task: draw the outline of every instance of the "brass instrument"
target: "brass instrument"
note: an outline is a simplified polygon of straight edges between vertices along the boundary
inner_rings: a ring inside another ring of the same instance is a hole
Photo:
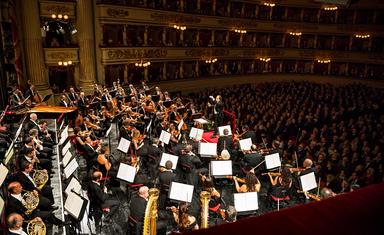
[[[211,194],[207,191],[203,191],[200,193],[201,211],[200,213],[201,217],[201,223],[200,228],[208,228],[208,220],[209,212],[208,214],[209,207],[209,203],[211,196]]]
[[[36,170],[36,169],[34,170],[33,179],[34,181],[38,190],[41,190],[45,185],[48,181],[49,180],[49,176],[46,170]]]
[[[157,206],[157,201],[159,197],[159,189],[155,188],[151,188],[149,191],[149,197],[147,205],[145,212],[144,222],[143,229],[143,235],[156,235],[156,225],[158,213]]]
[[[39,203],[39,199],[38,195],[37,195],[32,191],[25,191],[25,192],[22,196],[23,200],[22,201],[23,206],[28,210],[24,213],[28,215],[32,213],[37,207]]]
[[[30,235],[46,235],[46,226],[43,221],[34,219],[34,220],[29,221],[27,225],[27,234]]]

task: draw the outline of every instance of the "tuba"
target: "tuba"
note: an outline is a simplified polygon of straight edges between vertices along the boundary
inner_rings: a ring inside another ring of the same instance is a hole
[[[45,185],[48,181],[49,180],[49,176],[46,170],[35,170],[33,175],[33,179],[36,185],[36,188],[39,190],[41,190]]]
[[[209,213],[208,215],[209,206],[209,202],[211,197],[211,193],[207,191],[203,191],[200,193],[201,211],[201,215],[200,213],[201,219],[201,224],[200,228],[208,228],[208,219]]]
[[[43,221],[37,220],[32,220],[28,222],[27,227],[27,234],[30,235],[46,235],[46,226]]]
[[[39,197],[35,195],[35,193],[31,191],[27,191],[23,194],[23,198],[22,202],[23,206],[28,210],[24,213],[28,215],[32,213],[37,207],[39,203]]]
[[[151,188],[149,191],[149,197],[147,205],[145,212],[144,222],[143,231],[143,235],[156,235],[156,225],[158,213],[157,206],[157,201],[159,197],[159,189],[155,188]]]

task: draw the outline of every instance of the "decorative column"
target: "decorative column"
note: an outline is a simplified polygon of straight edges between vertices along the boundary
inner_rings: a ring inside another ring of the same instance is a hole
[[[164,28],[162,33],[162,37],[163,45],[166,45],[167,44],[166,37],[166,30],[168,29]]]
[[[145,26],[144,33],[144,46],[148,46],[148,26]]]
[[[349,50],[352,50],[353,40],[353,36],[350,36],[349,45],[348,49],[349,47]]]
[[[148,74],[149,70],[148,66],[144,68],[144,81],[147,82],[148,82]]]
[[[229,44],[230,32],[229,30],[226,32],[226,36],[225,40],[227,47]]]
[[[200,5],[200,0],[197,0],[196,6],[197,4],[196,8],[197,7],[198,14],[199,12],[200,14],[201,3]]]
[[[335,36],[332,36],[331,46],[331,50],[334,50],[335,40]]]
[[[128,76],[129,78],[128,69],[128,65],[126,64],[125,63],[124,68],[123,83],[128,84],[129,84],[129,83]]]
[[[95,55],[95,51],[93,27],[93,5],[92,1],[86,0],[78,0],[76,10],[77,8],[77,23],[78,33],[77,33],[79,45],[80,72],[81,79],[79,85],[85,90],[92,90],[92,85],[95,81],[96,76],[95,69],[95,60],[94,62]]]
[[[212,9],[213,15],[216,15],[216,0],[212,0]]]
[[[123,42],[124,46],[127,46],[127,26],[125,25],[123,25]]]
[[[202,46],[200,44],[200,31],[201,30],[197,29],[196,37],[196,41],[198,46]],[[194,44],[193,46],[195,46]]]
[[[180,11],[183,12],[184,12],[184,8],[185,10],[184,5],[184,0],[180,0]]]
[[[231,3],[232,2],[228,1],[227,10],[227,16],[230,16],[231,12]]]
[[[27,73],[26,77],[30,79],[32,84],[34,84],[36,88],[43,93],[49,93],[48,75],[44,62],[44,56],[42,44],[41,32],[40,27],[39,4],[39,0],[37,0],[20,1],[21,11],[21,15],[24,35],[25,60],[27,69]]]
[[[196,75],[196,77],[200,77],[199,74],[199,61],[196,61],[195,69]]]
[[[163,65],[163,69],[162,74],[163,72],[162,80],[167,80],[167,75],[166,77],[167,73],[166,71],[167,69],[167,62],[164,62]]]
[[[226,61],[224,64],[224,73],[227,74],[228,74],[228,64]]]
[[[184,42],[183,44],[184,40],[184,31],[182,30],[180,30],[180,34],[179,41],[181,45],[184,45]]]
[[[211,39],[212,45],[210,46],[215,46],[215,30],[212,30],[211,33]]]
[[[183,67],[184,63],[182,60],[180,63],[179,72],[179,76],[181,79],[184,78],[184,71]]]

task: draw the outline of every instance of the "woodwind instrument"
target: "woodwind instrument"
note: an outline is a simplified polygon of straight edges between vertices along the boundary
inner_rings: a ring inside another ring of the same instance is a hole
[[[211,194],[207,191],[203,191],[200,193],[201,211],[200,213],[201,217],[201,223],[200,228],[208,228],[208,222],[209,212],[208,214],[209,207],[209,203],[211,196]]]
[[[149,190],[149,197],[145,212],[144,218],[143,233],[145,235],[156,235],[156,225],[158,214],[157,201],[159,197],[159,194],[160,190],[156,188],[152,188],[150,189]]]

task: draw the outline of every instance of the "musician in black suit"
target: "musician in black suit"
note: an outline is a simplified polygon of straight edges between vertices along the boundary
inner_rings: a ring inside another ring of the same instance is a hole
[[[256,132],[252,130],[249,130],[249,127],[246,125],[245,124],[242,128],[243,133],[241,134],[241,138],[244,139],[251,138],[253,144],[255,144],[257,139]]]
[[[159,143],[159,139],[157,138],[152,138],[152,145],[147,146],[147,147],[148,156],[147,154],[148,159],[148,168],[151,179],[156,179],[158,174],[158,170],[159,164],[161,159],[160,159],[162,152],[158,145]]]
[[[202,164],[201,159],[192,152],[192,145],[187,145],[183,151],[178,163],[181,169],[181,176],[186,179],[186,183],[194,185],[199,182],[198,181],[199,169]]]
[[[24,130],[25,134],[28,134],[29,130],[34,129],[32,128],[38,129],[38,120],[37,122],[38,117],[37,117],[36,113],[32,113],[30,114],[30,118],[24,125]]]
[[[24,96],[33,102],[35,101],[34,98],[37,93],[36,92],[35,87],[34,85],[30,85],[29,89],[27,89]]]
[[[97,147],[97,149],[95,149],[92,145],[92,141],[91,137],[88,136],[85,140],[85,144],[83,146],[84,154],[85,152],[84,157],[86,161],[87,167],[87,173],[88,171],[89,173],[93,166],[93,162],[97,159],[98,155],[98,151],[99,151],[101,146]]]
[[[222,125],[224,117],[223,111],[224,109],[224,104],[220,95],[217,95],[215,99],[213,96],[209,96],[212,100],[214,106],[213,108],[215,120],[214,125],[214,134],[211,138],[215,138],[218,132],[218,127]]]
[[[46,208],[40,204],[42,204],[40,197],[39,198],[39,203],[36,209],[33,210],[30,214],[26,213],[28,211],[25,207],[22,202],[24,200],[22,194],[23,188],[19,182],[11,182],[8,187],[9,195],[7,202],[6,214],[9,215],[16,213],[26,218],[31,218],[40,217],[46,222],[51,223],[57,225],[64,225],[64,222],[54,216],[52,212],[54,210],[58,207],[52,208]]]
[[[83,112],[86,110],[88,104],[88,100],[86,96],[85,98],[85,94],[84,92],[80,92],[79,99],[78,97],[77,103],[78,109]]]
[[[28,162],[29,161],[25,161],[21,163],[21,168],[15,175],[14,180],[20,182],[20,183],[25,190],[30,191],[35,191],[33,190],[39,191],[35,182],[33,179],[33,175],[34,171],[33,168],[33,164]],[[52,203],[54,200],[52,190],[50,186],[46,184],[40,191],[40,195],[45,197],[49,199]]]
[[[68,97],[72,103],[73,102],[75,105],[78,99],[78,96],[75,92],[74,88],[72,87],[70,87],[69,90]]]
[[[149,195],[149,189],[147,186],[143,186],[139,188],[138,194],[133,197],[132,198],[130,204],[130,209],[131,213],[130,215],[135,221],[143,223],[144,221],[145,212]]]
[[[95,205],[100,205],[100,208],[104,210],[105,209],[109,209],[109,212],[105,218],[105,221],[109,221],[112,217],[117,211],[120,205],[119,201],[110,197],[106,192],[106,187],[104,187],[100,184],[101,178],[102,180],[103,174],[99,171],[95,171],[92,175],[92,180],[89,185],[88,190],[90,197],[91,202]]]
[[[60,101],[58,105],[64,107],[69,107],[71,106],[69,102],[68,103],[67,99],[65,95],[62,95],[60,99]]]
[[[165,164],[165,168],[160,168],[159,178],[160,190],[159,204],[159,208],[164,209],[165,207],[165,203],[167,196],[169,192],[169,189],[171,182],[175,180],[176,176],[176,175],[172,170],[173,164],[172,162],[168,160]]]

